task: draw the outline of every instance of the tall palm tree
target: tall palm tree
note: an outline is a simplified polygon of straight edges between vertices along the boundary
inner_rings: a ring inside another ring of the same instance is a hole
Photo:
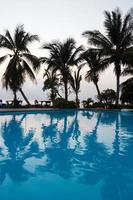
[[[70,84],[72,88],[75,93],[76,97],[76,105],[79,106],[79,100],[78,95],[80,91],[80,86],[82,78],[82,75],[80,74],[81,68],[80,66],[77,71],[77,73],[75,70],[74,75],[75,76],[71,76],[70,79]]]
[[[48,50],[50,54],[49,57],[47,57],[41,58],[41,62],[43,62],[47,64],[48,66],[48,68],[53,68],[61,74],[62,80],[64,86],[65,92],[65,99],[68,100],[68,86],[69,80],[71,73],[71,67],[78,64],[81,60],[79,54],[82,50],[82,48],[80,45],[77,49],[76,46],[76,42],[73,40],[75,39],[70,38],[63,42],[56,41],[51,43],[45,44],[41,47],[44,49]]]
[[[15,30],[15,32],[13,38],[8,30],[6,30],[5,35],[0,35],[0,48],[3,48],[7,49],[7,54],[1,57],[0,58],[0,64],[4,62],[6,59],[8,62],[7,67],[3,76],[3,86],[7,89],[9,88],[13,90],[14,95],[14,99],[16,99],[16,92],[19,90],[22,95],[27,103],[28,104],[30,104],[23,91],[22,90],[22,86],[25,81],[27,76],[33,81],[35,81],[35,76],[33,70],[37,69],[39,65],[39,61],[37,57],[31,54],[28,48],[28,45],[34,41],[39,40],[38,36],[36,35],[31,35],[30,33],[26,33],[23,25],[18,25]]]
[[[120,12],[119,8],[118,8],[111,12],[105,11],[104,14],[105,14],[104,27],[107,35],[103,35],[100,31],[96,30],[92,31],[85,31],[82,35],[87,36],[88,40],[88,42],[96,47],[96,51],[102,51],[103,56],[105,56],[108,61],[109,64],[113,63],[114,65],[114,69],[116,76],[116,104],[120,103],[119,102],[120,81],[121,70],[121,66],[123,65],[127,65],[129,64],[131,60],[129,58],[128,53],[129,51],[132,55],[133,43],[133,9],[132,9],[123,17],[122,13]],[[130,54],[130,58],[132,57]]]
[[[89,69],[86,73],[85,78],[87,82],[91,82],[91,80],[94,84],[96,88],[100,102],[102,102],[100,90],[98,85],[99,77],[99,73],[106,68],[107,64],[106,60],[101,57],[101,53],[99,52],[88,50],[86,51],[82,54],[82,57],[86,62],[89,68]]]
[[[44,90],[42,91],[49,90],[50,90],[50,98],[52,101],[53,102],[56,97],[58,93],[59,81],[59,79],[55,70],[47,69],[46,68],[44,75],[44,77],[45,81],[44,79],[44,85],[42,89]]]

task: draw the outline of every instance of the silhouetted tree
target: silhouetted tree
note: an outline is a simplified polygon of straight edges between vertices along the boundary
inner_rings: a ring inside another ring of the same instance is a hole
[[[120,103],[119,102],[119,92],[121,69],[121,65],[127,65],[131,63],[132,63],[133,41],[133,9],[132,9],[123,17],[120,11],[120,9],[115,9],[115,10],[111,12],[105,11],[105,15],[104,26],[106,33],[106,35],[103,35],[100,31],[96,30],[92,31],[86,31],[82,34],[88,38],[88,42],[96,47],[96,48],[92,50],[101,51],[103,56],[106,57],[106,61],[110,64],[113,63],[115,67],[114,66],[114,70],[116,75],[117,88],[116,86],[116,104]]]
[[[7,67],[3,76],[3,86],[7,88],[5,89],[11,88],[9,89],[13,90],[14,95],[14,99],[16,99],[16,92],[19,90],[22,95],[27,103],[28,104],[30,104],[23,91],[22,92],[22,87],[25,81],[27,76],[33,81],[35,81],[35,76],[33,70],[37,69],[39,66],[39,61],[37,57],[31,54],[28,48],[28,45],[34,41],[38,40],[38,36],[36,35],[31,35],[30,33],[26,33],[23,25],[20,25],[16,27],[15,32],[13,38],[8,30],[6,30],[5,35],[0,35],[0,48],[5,48],[9,51],[6,55],[1,57],[0,59],[0,63],[3,63],[6,59],[8,62]],[[31,69],[31,65],[32,67],[34,69]]]
[[[50,54],[49,57],[46,58],[46,57],[40,59],[40,61],[46,63],[48,66],[48,68],[54,68],[54,70],[59,71],[60,75],[61,75],[63,84],[64,84],[65,94],[65,98],[67,101],[68,97],[68,83],[70,78],[71,72],[71,67],[78,64],[81,60],[79,54],[82,50],[82,48],[81,46],[77,48],[76,47],[76,43],[73,38],[72,40],[71,38],[63,42],[56,41],[48,44],[44,44],[42,48],[48,50]]]
[[[80,73],[81,69],[81,67],[79,67],[77,71],[78,72],[74,71],[74,75],[70,77],[70,84],[72,88],[75,93],[76,97],[76,104],[78,108],[79,106],[79,99],[78,95],[80,91],[80,88],[82,77]]]
[[[47,70],[45,70],[44,77],[45,81],[44,79],[44,85],[42,89],[44,90],[42,91],[49,90],[50,90],[50,98],[52,101],[53,102],[56,97],[58,93],[59,81],[59,79],[57,75],[56,71],[55,71],[51,69]]]
[[[100,53],[93,51],[88,50],[86,51],[82,54],[82,58],[86,61],[89,68],[89,69],[86,73],[86,74],[85,78],[87,82],[91,82],[91,80],[94,84],[96,88],[99,98],[100,102],[102,102],[101,95],[98,84],[99,78],[99,76],[100,72],[104,70],[108,63],[101,57],[101,53]]]
[[[101,98],[103,103],[107,104],[111,104],[115,101],[116,97],[116,92],[112,89],[106,89],[107,90],[103,90],[101,93]],[[99,98],[99,97],[100,96],[96,97]]]

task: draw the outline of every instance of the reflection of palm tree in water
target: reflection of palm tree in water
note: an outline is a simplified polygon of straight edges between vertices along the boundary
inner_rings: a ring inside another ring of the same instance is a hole
[[[128,143],[128,139],[127,139],[125,147],[121,147],[122,142],[122,136],[120,130],[120,120],[121,114],[119,113],[116,114],[116,119],[115,124],[116,122],[115,133],[115,138],[113,144],[113,148],[114,150],[111,156],[109,157],[106,169],[106,177],[105,175],[104,183],[102,189],[102,193],[103,199],[108,200],[132,200],[133,198],[133,172],[132,174],[133,164],[131,152],[131,148],[129,151],[127,150],[129,147]],[[133,142],[131,145],[133,149]],[[129,141],[131,141],[130,138]]]
[[[73,128],[74,126],[72,134],[72,139],[77,141],[78,143],[78,139],[80,135],[79,123],[78,118],[78,111],[76,111],[75,114],[74,120],[73,120],[72,124]]]
[[[102,187],[101,191],[103,199],[110,200],[133,200],[133,186],[132,173],[133,165],[132,156],[133,138],[131,133],[129,138],[125,142],[125,138],[121,136],[119,118],[121,115],[117,113],[110,115],[114,119],[107,120],[109,113],[101,112],[94,112],[91,118],[90,115],[84,113],[84,117],[89,117],[90,120],[96,118],[97,120],[95,125],[92,131],[83,137],[84,147],[78,137],[82,135],[79,128],[78,112],[73,111],[72,118],[69,119],[69,114],[66,112],[59,115],[50,116],[50,126],[48,127],[55,125],[53,129],[50,128],[48,133],[44,128],[44,139],[50,138],[53,145],[48,146],[46,145],[45,153],[48,158],[48,162],[44,166],[40,166],[36,169],[41,171],[43,173],[46,171],[52,173],[57,174],[66,179],[73,178],[79,182],[90,185],[95,185],[101,181],[102,181]],[[32,141],[33,136],[33,132],[31,132],[25,136],[23,134],[22,121],[23,123],[24,116],[18,121],[15,114],[9,123],[5,123],[2,127],[2,135],[4,143],[8,151],[8,156],[0,156],[4,158],[0,163],[0,182],[2,183],[8,175],[14,182],[26,181],[32,174],[24,168],[25,160],[33,156],[37,157],[42,155],[37,146],[37,144]],[[112,126],[112,124],[116,123],[115,134],[115,138],[113,144],[113,153],[108,154],[107,150],[103,143],[98,143],[99,125],[102,125],[104,131],[103,122],[105,126]],[[63,131],[57,129],[57,124],[59,120],[63,120]],[[121,145],[124,139],[125,145],[122,152]],[[59,140],[55,140],[57,133],[60,137]],[[71,141],[76,144],[74,147],[70,145]],[[50,137],[50,135],[54,135],[54,137]],[[127,131],[128,133],[133,129]]]
[[[72,136],[74,128],[74,120],[69,121],[71,123],[68,123],[68,115],[75,119],[75,111],[71,111],[67,110],[68,111],[58,112],[58,111],[54,113],[54,120],[50,120],[50,122],[52,121],[49,126],[43,126],[43,133],[44,139],[46,142],[49,138],[50,140],[50,146],[46,147],[45,152],[48,158],[48,161],[47,166],[43,167],[40,167],[40,170],[44,171],[45,170],[54,173],[59,174],[64,177],[68,177],[67,178],[71,176],[70,174],[69,167],[68,167],[72,153],[73,149],[72,151],[68,146],[69,142],[69,140]],[[63,123],[63,126],[58,126],[60,127],[60,130],[57,126],[59,122],[64,122]],[[51,117],[52,117],[50,113],[48,113],[51,119]]]
[[[16,182],[25,181],[29,178],[28,177],[32,175],[28,170],[24,169],[25,159],[29,158],[33,155],[38,152],[37,146],[34,142],[31,142],[33,137],[33,132],[31,132],[25,136],[23,134],[24,131],[21,125],[21,124],[25,117],[25,115],[24,114],[20,120],[16,120],[16,115],[13,115],[12,119],[7,123],[6,121],[2,127],[2,135],[4,143],[8,152],[8,154],[7,156],[3,156],[3,160],[0,163],[0,180],[1,184],[5,179],[7,174],[12,180]]]
[[[59,141],[57,142],[56,140],[56,144],[59,143],[57,144],[63,145],[62,143],[66,144],[67,147],[68,139],[69,138],[70,138],[73,131],[74,125],[74,120],[72,120],[72,123],[68,125],[68,112],[69,112],[69,116],[72,115],[70,116],[75,116],[76,111],[71,111],[70,113],[70,111],[60,112],[56,111],[54,114],[51,112],[47,112],[47,114],[50,118],[50,124],[48,125],[43,125],[42,128],[43,132],[42,130],[42,135],[44,139],[45,142],[49,137],[52,143],[53,144],[54,144],[56,137],[57,139],[57,134],[59,134],[60,138],[60,143]],[[63,130],[62,132],[59,128],[58,130],[58,125],[63,119]]]
[[[46,148],[46,153],[49,160],[49,161],[46,166],[38,168],[44,172],[45,170],[59,175],[65,178],[75,177],[75,175],[80,182],[89,183],[87,184],[94,182],[94,180],[90,177],[94,176],[94,171],[97,172],[98,166],[100,169],[99,175],[102,170],[102,166],[99,166],[99,163],[103,161],[106,156],[106,151],[105,153],[104,145],[100,144],[97,143],[96,138],[98,126],[100,122],[101,113],[97,113],[97,122],[93,131],[91,135],[90,134],[86,136],[85,140],[86,144],[86,148],[84,152],[80,145],[80,144],[78,140],[78,135],[80,135],[80,133],[78,121],[78,114],[79,113],[75,112],[71,125],[70,124],[68,128],[68,117],[67,113],[62,115],[62,116],[64,120],[63,132],[60,133],[60,142],[57,143],[55,147]],[[74,147],[76,148],[71,148],[69,144],[70,138],[75,139],[76,143],[78,143],[79,144]],[[101,157],[103,157],[102,161],[100,161]],[[82,150],[82,153],[77,153]],[[79,149],[79,151],[76,150]],[[102,173],[100,176],[101,177]]]
[[[69,164],[71,156],[72,156],[72,150],[68,146],[69,140],[72,136],[74,128],[73,119],[72,121],[68,126],[68,116],[74,116],[75,116],[75,111],[72,111],[71,112],[70,115],[67,114],[71,111],[65,111],[66,112],[57,112],[57,114],[54,119],[56,120],[56,123],[54,124],[50,124],[50,126],[48,127],[44,127],[44,134],[45,140],[46,142],[47,138],[50,138],[52,143],[52,146],[46,148],[45,152],[46,152],[49,161],[46,167],[40,167],[40,170],[44,171],[45,170],[54,173],[59,174],[63,177],[69,178],[71,175]],[[63,119],[63,129],[62,131],[54,127],[59,121],[60,118],[61,122]],[[57,137],[57,133],[58,134],[60,138],[57,140],[54,139]],[[53,136],[55,137],[50,137],[50,135]]]
[[[57,132],[58,132],[57,128],[58,122],[63,118],[59,115],[57,114],[61,114],[57,111],[54,112],[48,111],[46,113],[49,118],[50,118],[50,122],[49,125],[42,124],[42,135],[44,143],[46,143],[46,141],[50,139],[50,142],[53,144],[51,145],[56,145]]]
[[[107,160],[107,153],[104,144],[100,143],[98,143],[97,138],[97,133],[98,129],[101,119],[101,112],[97,112],[92,115],[92,121],[94,116],[95,118],[96,116],[96,123],[92,131],[87,134],[84,139],[85,145],[84,149],[81,155],[79,154],[75,155],[76,161],[78,160],[78,163],[77,168],[79,173],[81,174],[79,178],[79,181],[85,184],[92,184],[90,185],[96,184],[103,178],[104,174],[104,167]]]

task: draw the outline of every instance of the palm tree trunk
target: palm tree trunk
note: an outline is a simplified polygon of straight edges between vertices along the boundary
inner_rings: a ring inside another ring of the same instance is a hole
[[[17,99],[16,91],[13,91],[14,97],[14,103]]]
[[[76,93],[76,103],[77,109],[79,106],[79,102],[78,93]]]
[[[119,98],[120,84],[120,78],[121,70],[121,66],[119,60],[116,60],[114,64],[115,66],[116,80],[116,104],[119,104]]]
[[[117,87],[116,85],[116,104],[119,104],[119,97],[120,83],[120,75],[118,73],[116,76]]]
[[[13,91],[14,96],[13,105],[15,108],[17,105],[17,98],[16,91]]]
[[[99,87],[97,83],[98,82],[93,83],[95,84],[98,95],[100,102],[101,104],[102,102],[101,94],[99,88]]]
[[[68,94],[67,81],[64,82],[65,95],[65,100],[68,101]]]
[[[24,99],[29,106],[31,105],[29,101],[25,95],[22,89],[23,88],[19,88],[19,90]]]

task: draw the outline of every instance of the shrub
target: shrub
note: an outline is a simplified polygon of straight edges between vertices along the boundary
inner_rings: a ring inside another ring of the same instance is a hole
[[[62,98],[58,98],[54,100],[53,105],[54,108],[76,108],[77,107],[75,102],[73,101],[66,101],[66,100]]]
[[[83,107],[85,108],[89,108],[92,104],[94,102],[92,98],[88,98],[87,100],[82,101]]]
[[[98,102],[96,102],[92,104],[87,104],[84,100],[83,103],[83,107],[86,108],[104,108],[106,106],[102,103]]]
[[[99,102],[94,102],[96,103],[93,103],[92,107],[95,108],[99,108],[97,107],[103,108],[106,106],[104,104]]]

